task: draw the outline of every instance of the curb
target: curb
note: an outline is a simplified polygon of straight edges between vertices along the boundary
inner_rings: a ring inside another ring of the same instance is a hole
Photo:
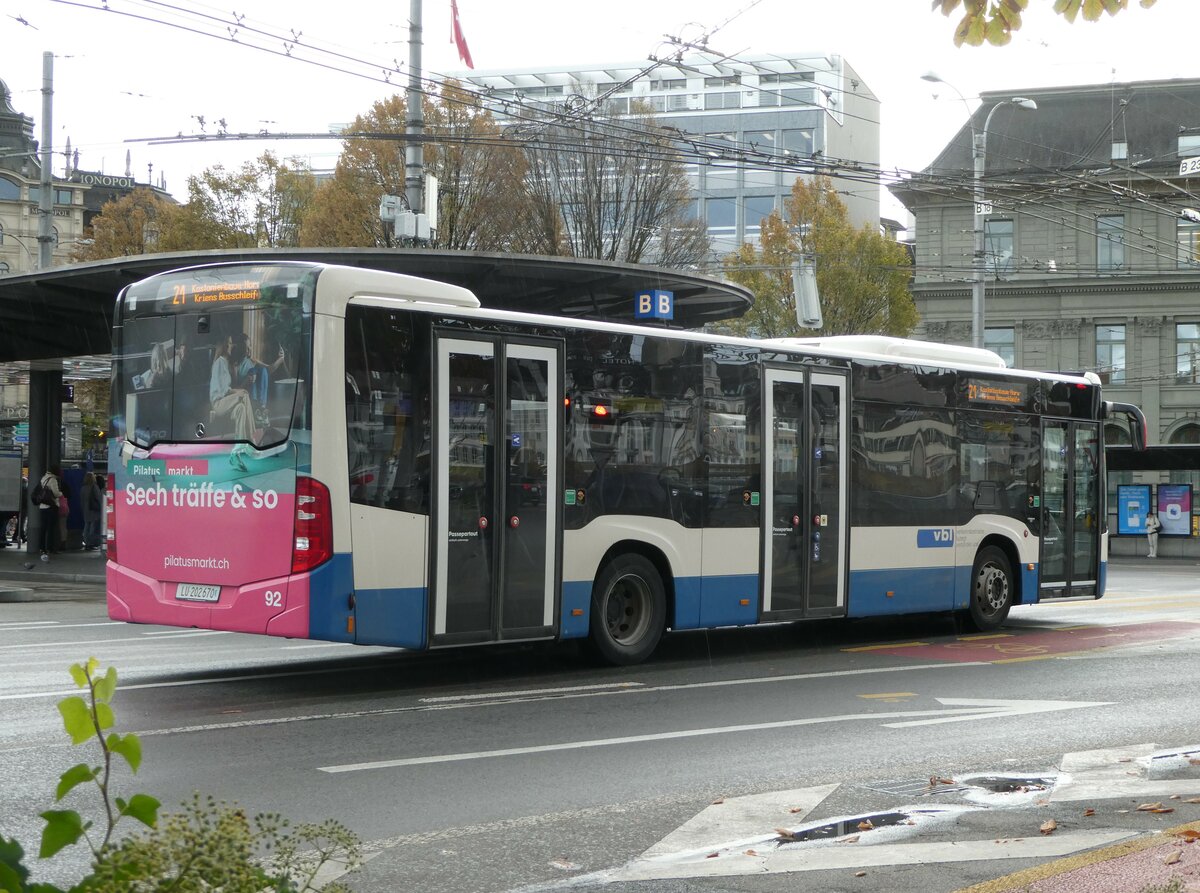
[[[1031,884],[1130,855],[1159,847],[1172,845],[1187,832],[1200,832],[1200,820],[1141,836],[1134,839],[1052,861],[968,887],[959,889],[956,893],[1014,893]]]

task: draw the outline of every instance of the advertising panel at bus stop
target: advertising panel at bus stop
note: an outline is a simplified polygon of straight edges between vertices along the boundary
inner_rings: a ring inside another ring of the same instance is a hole
[[[1190,484],[1159,484],[1157,493],[1158,513],[1162,528],[1161,533],[1165,535],[1184,536],[1191,536],[1191,520],[1192,488]]]
[[[1149,485],[1119,485],[1117,496],[1118,518],[1118,535],[1140,535],[1145,533],[1145,525],[1151,502],[1151,489]]]

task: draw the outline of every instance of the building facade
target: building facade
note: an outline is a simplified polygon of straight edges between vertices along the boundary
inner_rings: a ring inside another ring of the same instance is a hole
[[[973,286],[978,269],[984,271],[984,343],[1015,366],[1042,370],[1093,371],[1105,382],[1105,398],[1138,404],[1147,415],[1150,444],[1200,444],[1200,80],[1188,79],[984,93],[973,116],[928,168],[892,189],[915,217],[915,261],[913,293],[922,320],[915,337],[960,344],[971,344]],[[983,144],[982,213],[976,216],[973,141],[990,119]],[[1188,483],[1200,488],[1200,471],[1137,474],[1138,483]],[[1116,486],[1133,480],[1131,473],[1110,474],[1110,510],[1115,512]],[[1127,436],[1113,425],[1105,434],[1108,443],[1127,442]],[[976,220],[983,232],[983,256],[975,256]],[[1012,101],[1033,99],[1037,110],[1023,109]],[[1167,554],[1185,544],[1167,542]]]
[[[798,174],[796,168],[819,169],[823,163],[877,170],[879,162],[879,102],[852,67],[839,55],[762,55],[715,61],[708,55],[658,63],[609,63],[563,68],[515,69],[459,73],[456,77],[484,93],[497,108],[519,102],[548,110],[593,101],[601,114],[623,116],[649,107],[660,126],[677,131],[683,152],[696,160],[685,165],[693,196],[692,212],[706,224],[715,257],[723,256],[747,241],[757,241],[760,221],[781,206]],[[854,225],[878,226],[880,202],[878,184],[855,181],[842,193]]]
[[[919,336],[969,345],[973,278],[977,261],[985,273],[985,344],[1015,365],[1027,368],[1098,372],[1112,398],[1139,404],[1149,417],[1151,442],[1200,443],[1200,193],[1200,80],[1173,80],[985,93],[979,109],[928,168],[893,189],[915,217],[914,295],[922,320]],[[981,216],[984,251],[978,262],[974,253],[975,219],[972,140],[989,118],[982,189],[990,212]],[[1014,97],[1033,99],[1038,109],[1006,108]]]

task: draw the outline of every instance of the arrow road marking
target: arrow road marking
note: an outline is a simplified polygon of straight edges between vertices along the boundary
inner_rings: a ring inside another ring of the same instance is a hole
[[[1102,702],[950,699],[936,698],[941,703],[952,709],[850,714],[718,727],[714,727],[492,750],[435,755],[318,767],[324,773],[338,773],[445,763],[454,763],[475,760],[681,739],[856,721],[903,720],[895,723],[884,723],[885,727],[900,728],[916,725],[995,718],[1109,705]],[[926,717],[918,721],[913,717]]]
[[[1036,838],[961,840],[921,843],[808,847],[801,846],[765,854],[734,853],[722,858],[707,858],[703,855],[684,861],[635,861],[624,867],[593,879],[609,882],[748,875],[754,874],[860,869],[893,865],[915,865],[1005,859],[1043,859],[1063,856],[1137,836],[1141,832],[1117,829],[1106,831],[1087,831]]]

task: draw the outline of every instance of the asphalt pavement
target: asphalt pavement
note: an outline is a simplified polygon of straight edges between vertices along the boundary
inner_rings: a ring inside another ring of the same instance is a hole
[[[1180,891],[1200,891],[1200,821],[1166,827],[1176,804],[1166,796],[1156,804],[1135,803],[1136,798],[1110,804],[1115,812],[1138,814],[1142,805],[1157,805],[1160,822],[1155,830],[1145,826],[1127,839],[1060,858],[1048,858],[1022,870],[961,888],[961,893],[1062,893],[1081,890],[1090,893],[1135,893],[1149,887],[1178,883]],[[11,546],[0,551],[0,602],[90,598],[103,599],[105,552],[70,551],[53,555],[49,562],[40,562],[39,555]],[[654,888],[652,879],[608,876],[599,884],[616,890]],[[1200,567],[1195,560],[1159,559],[1155,566]],[[1144,558],[1117,558],[1110,561],[1113,566],[1142,567],[1147,563]],[[1071,814],[1090,815],[1083,802],[1071,807]],[[576,878],[571,886],[589,887],[584,878]],[[1129,828],[1132,823],[1120,818],[1114,823]],[[1176,820],[1189,818],[1187,811],[1181,809]],[[1058,832],[1052,828],[1041,832],[1046,838]],[[1190,765],[1200,765],[1200,759],[1190,759]],[[1126,765],[1118,771],[1131,776]],[[344,879],[353,887],[353,877]],[[1087,820],[1075,817],[1074,824]]]

